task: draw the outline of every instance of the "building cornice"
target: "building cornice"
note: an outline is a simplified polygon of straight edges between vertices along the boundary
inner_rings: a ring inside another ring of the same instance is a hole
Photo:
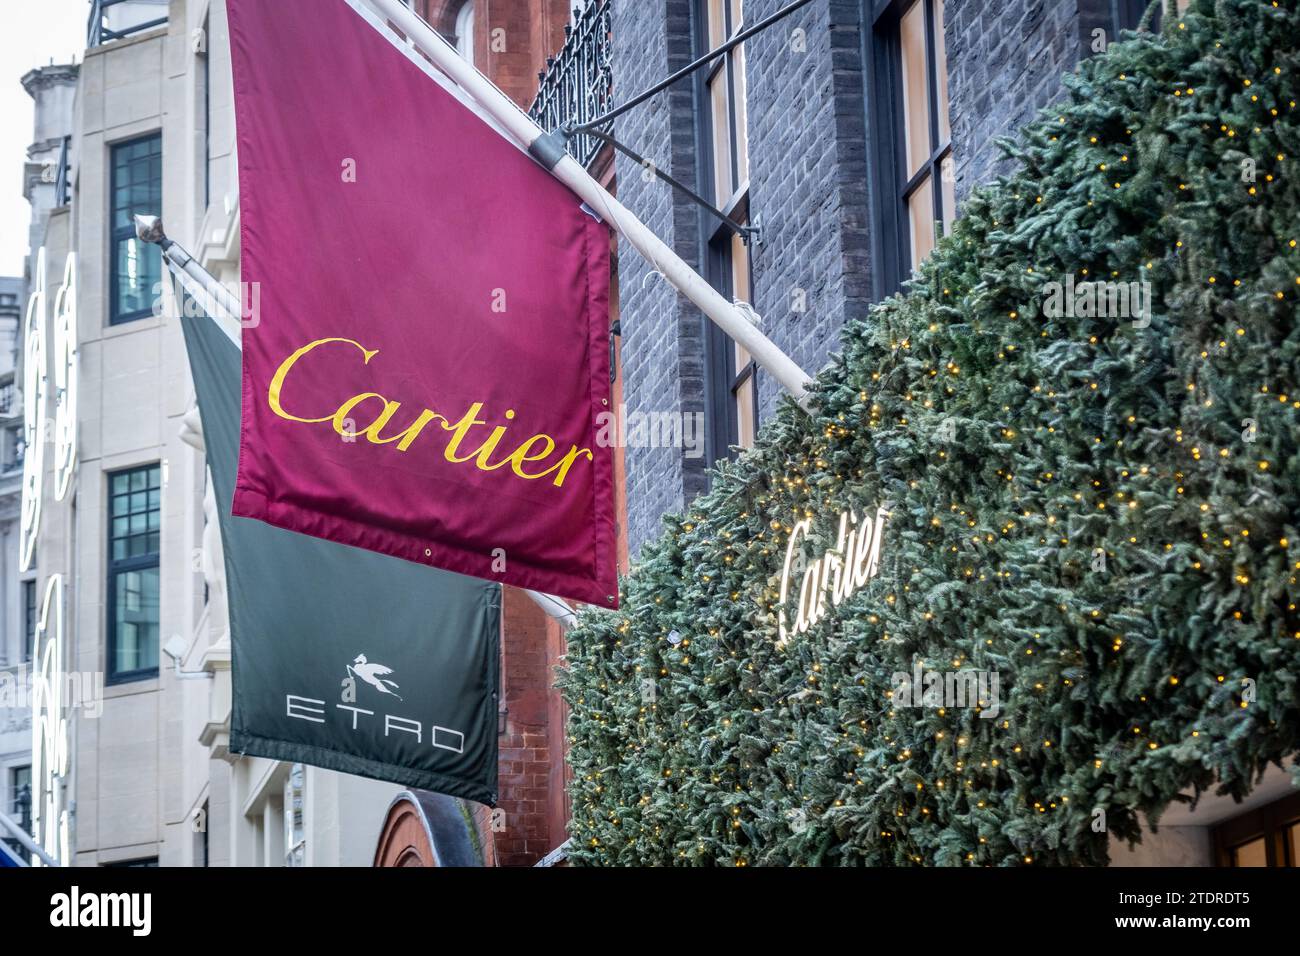
[[[67,64],[53,64],[31,70],[22,77],[20,81],[24,89],[34,98],[41,92],[59,85],[75,85],[79,76],[80,66],[74,63]]]

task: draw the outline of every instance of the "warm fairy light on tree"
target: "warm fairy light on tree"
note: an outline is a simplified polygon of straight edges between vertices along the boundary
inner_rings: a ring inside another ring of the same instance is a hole
[[[1024,168],[1006,182],[976,192],[907,292],[845,326],[840,358],[816,380],[813,420],[787,405],[767,422],[755,447],[716,473],[711,490],[644,548],[624,591],[623,613],[588,612],[570,636],[562,685],[571,708],[575,863],[1044,865],[1105,862],[1110,840],[1136,837],[1140,819],[1191,786],[1247,793],[1259,767],[1300,750],[1298,560],[1289,550],[1300,508],[1300,344],[1295,295],[1300,179],[1295,173],[1294,4],[1196,0],[1163,35],[1114,43],[1067,82],[1072,98],[1022,134],[1011,150]],[[888,501],[890,518],[877,574],[805,631],[777,644],[780,576],[794,526],[812,562],[834,547],[843,509]],[[916,706],[890,695],[892,673],[953,663],[1001,677],[999,706]],[[1134,318],[1043,312],[1044,283],[1069,275],[1151,283],[1152,314]],[[1093,828],[1097,808],[1105,809],[1106,832]],[[658,674],[648,703],[644,674]]]

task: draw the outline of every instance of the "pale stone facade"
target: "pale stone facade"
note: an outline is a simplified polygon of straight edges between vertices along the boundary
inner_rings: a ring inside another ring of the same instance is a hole
[[[368,865],[396,786],[229,753],[230,653],[223,571],[181,326],[166,310],[112,325],[110,192],[114,146],[156,133],[161,135],[162,209],[166,231],[226,284],[238,282],[239,228],[230,61],[223,0],[173,0],[118,8],[108,29],[129,34],[85,50],[71,115],[71,205],[56,209],[33,236],[33,249],[45,244],[55,285],[68,249],[77,252],[79,372],[77,466],[69,494],[56,502],[48,469],[34,576],[41,584],[62,574],[66,595],[68,671],[108,676],[99,717],[89,708],[70,709],[71,770],[66,781],[72,864],[285,865]],[[157,671],[114,682],[108,657],[112,596],[109,592],[109,482],[114,473],[151,464],[161,469],[157,643],[179,652],[179,663],[157,646]],[[163,16],[167,24],[132,32],[132,27]],[[17,576],[7,569],[5,588],[13,589]]]

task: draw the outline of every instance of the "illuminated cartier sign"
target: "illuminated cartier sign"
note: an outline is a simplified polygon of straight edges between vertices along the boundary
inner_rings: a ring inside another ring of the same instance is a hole
[[[66,865],[69,859],[69,821],[66,800],[66,785],[70,764],[70,749],[64,654],[64,591],[62,574],[50,576],[34,638],[32,686],[32,722],[31,815],[34,841],[61,865]]]
[[[19,570],[24,572],[31,567],[39,528],[42,503],[45,426],[48,380],[45,358],[46,282],[46,261],[45,248],[38,250],[33,278],[34,290],[29,300],[24,327],[24,458],[21,513]]]
[[[53,338],[54,385],[56,406],[54,424],[54,464],[55,498],[60,501],[64,500],[70,485],[76,458],[77,420],[77,389],[78,383],[76,253],[69,253],[66,261],[63,281],[55,300]]]
[[[802,560],[801,542],[811,530],[812,519],[801,520],[793,527],[787,547],[780,585],[778,615],[779,640],[784,643],[791,635],[804,633],[826,615],[828,597],[832,607],[837,607],[877,574],[884,526],[889,513],[883,506],[876,509],[875,517],[860,517],[851,509],[840,514],[836,546],[802,569],[798,600],[798,610],[793,626],[787,629],[786,608],[792,573]]]

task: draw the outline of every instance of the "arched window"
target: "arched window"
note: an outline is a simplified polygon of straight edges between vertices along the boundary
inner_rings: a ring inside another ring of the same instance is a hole
[[[467,0],[462,5],[457,15],[455,23],[455,44],[458,52],[470,63],[474,63],[474,0]]]

